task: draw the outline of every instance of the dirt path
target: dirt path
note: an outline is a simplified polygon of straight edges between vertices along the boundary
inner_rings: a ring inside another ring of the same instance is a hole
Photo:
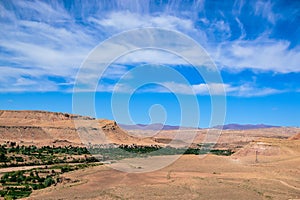
[[[300,188],[298,188],[287,183],[288,182],[282,181],[280,180],[279,182],[288,187],[296,190],[300,191]]]
[[[44,168],[47,166],[43,165],[38,165],[34,166],[28,166],[12,167],[4,168],[0,168],[0,173],[3,173],[17,171],[24,170],[28,170],[36,168]]]

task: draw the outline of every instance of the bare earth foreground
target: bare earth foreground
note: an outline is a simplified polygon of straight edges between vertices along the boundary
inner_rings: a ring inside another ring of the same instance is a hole
[[[232,149],[235,153],[230,156],[220,156],[209,154],[203,157],[196,155],[184,155],[169,165],[166,161],[176,156],[159,156],[144,158],[133,158],[120,160],[115,163],[92,167],[70,172],[61,175],[66,181],[41,190],[34,190],[27,199],[168,199],[300,199],[300,128],[293,128],[280,127],[276,128],[249,130],[229,130],[223,131],[216,144],[217,149]],[[0,143],[6,143],[12,140],[19,145],[82,146],[87,143],[104,144],[130,144],[167,146],[173,140],[173,146],[184,146],[192,133],[196,133],[191,146],[195,147],[203,142],[207,132],[207,129],[187,130],[179,130],[181,136],[178,140],[175,136],[179,132],[170,130],[157,132],[149,131],[123,131],[114,121],[98,120],[92,118],[64,113],[55,113],[39,111],[0,111]],[[1,174],[6,171],[12,171],[21,170],[26,167],[16,168],[3,168]],[[156,170],[156,163],[166,163],[163,168]],[[26,166],[31,169],[36,166]],[[115,169],[123,169],[123,172]]]
[[[293,140],[285,141],[278,139],[270,141],[274,145],[278,145],[279,148],[290,151],[287,155],[262,155],[258,157],[258,162],[255,161],[255,156],[250,156],[242,157],[235,154],[229,157],[224,156],[208,155],[202,158],[195,155],[185,155],[181,157],[174,163],[164,168],[157,171],[146,173],[127,173],[115,170],[111,168],[131,161],[132,165],[130,167],[137,169],[142,169],[147,167],[151,160],[156,158],[147,158],[147,162],[136,162],[142,158],[128,160],[102,166],[99,166],[65,174],[65,177],[76,180],[75,183],[62,184],[42,190],[38,190],[33,192],[29,199],[300,199],[300,144],[299,140]],[[158,158],[164,160],[165,155]]]

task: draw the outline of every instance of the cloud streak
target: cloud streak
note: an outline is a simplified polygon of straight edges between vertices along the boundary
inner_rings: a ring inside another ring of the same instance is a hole
[[[135,89],[128,84],[123,83],[114,85],[105,84],[99,85],[96,91],[101,92],[107,92],[128,93],[134,91],[138,93],[169,93],[187,95],[195,95],[202,96],[213,95],[220,96],[218,95],[241,97],[258,97],[271,95],[278,94],[286,92],[287,91],[270,88],[264,88],[258,87],[251,83],[247,83],[240,85],[233,85],[221,83],[213,83],[207,84],[203,83],[199,84],[193,84],[189,85],[181,83],[173,82],[162,82],[160,83],[156,83],[150,86],[138,88]]]
[[[300,72],[300,48],[298,39],[283,35],[280,31],[285,28],[277,24],[288,24],[291,18],[297,25],[298,10],[291,10],[294,5],[289,5],[279,9],[281,1],[257,1],[248,3],[244,1],[237,1],[220,5],[219,10],[210,10],[216,4],[212,2],[198,1],[188,4],[183,4],[179,1],[171,3],[150,1],[134,2],[130,1],[123,3],[116,1],[96,4],[91,2],[72,3],[33,1],[1,1],[0,6],[0,91],[26,91],[30,90],[43,91],[60,91],[69,90],[75,80],[76,74],[81,64],[91,50],[102,41],[117,33],[131,29],[145,27],[157,27],[175,30],[188,35],[205,47],[208,52],[220,68],[243,70],[247,69],[269,71],[280,73]],[[129,55],[118,63],[107,72],[105,78],[112,79],[117,79],[129,70],[126,65],[137,63],[159,61],[171,65],[180,65],[187,64],[175,56],[154,52],[137,52],[133,55]],[[235,95],[245,96],[256,88],[238,83],[223,86],[228,92]],[[261,86],[259,96],[277,93],[281,91],[267,87]],[[204,85],[194,85],[194,89],[199,95],[207,92]],[[290,26],[288,30],[293,33],[297,31],[297,27]],[[184,86],[176,85],[184,90]],[[194,51],[190,50],[191,56]],[[62,85],[69,85],[63,88]]]
[[[300,48],[296,48],[290,49],[290,42],[286,41],[278,41],[271,39],[265,38],[265,36],[261,37],[251,41],[239,40],[232,42],[225,42],[220,45],[219,52],[213,56],[216,62],[221,66],[226,68],[241,69],[247,69],[247,68],[260,70],[280,72],[283,73],[296,72],[300,72],[299,60],[300,58]]]

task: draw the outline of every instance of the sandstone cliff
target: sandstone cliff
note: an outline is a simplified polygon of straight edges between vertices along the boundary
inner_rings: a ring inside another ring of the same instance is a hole
[[[99,120],[89,117],[64,113],[37,111],[0,111],[0,143],[11,141],[17,142],[18,144],[29,145],[33,144],[38,146],[49,145],[61,146],[70,145],[83,146],[89,144],[133,144],[131,143],[140,144],[150,144],[154,142],[149,139],[142,140],[130,135],[119,127],[116,122],[109,120]]]

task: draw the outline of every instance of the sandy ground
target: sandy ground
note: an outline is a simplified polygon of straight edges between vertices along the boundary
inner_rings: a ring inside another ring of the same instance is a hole
[[[151,132],[129,131],[130,136],[112,121],[102,120],[94,120],[90,118],[58,113],[23,111],[0,111],[0,124],[1,142],[10,141],[17,141],[21,144],[50,145],[79,145],[83,140],[94,142],[102,141],[104,136],[117,143],[128,144],[134,143],[143,145],[156,144],[168,145],[174,139],[174,145],[184,145],[192,143],[196,145],[205,141],[210,142],[206,138],[211,139],[217,143],[217,148],[228,148],[238,151],[230,157],[211,155],[201,157],[194,155],[185,155],[176,160],[175,156],[164,156],[148,158],[125,159],[109,165],[98,166],[63,174],[66,181],[57,185],[42,190],[34,191],[28,199],[143,199],[254,199],[300,199],[300,151],[299,128],[277,128],[250,130],[225,130],[220,137],[210,130],[190,130]],[[88,127],[82,130],[83,136],[74,127],[74,117],[81,127]],[[144,138],[151,135],[153,138]]]
[[[228,157],[209,155],[205,157],[201,157],[194,155],[184,155],[177,160],[172,164],[162,169],[156,171],[145,173],[129,173],[116,170],[111,168],[120,165],[124,165],[125,161],[121,161],[112,165],[99,166],[69,173],[63,176],[77,181],[74,183],[61,184],[56,186],[33,192],[29,199],[300,199],[300,159],[299,155],[282,157],[279,161],[277,157],[273,159],[269,156],[260,156],[260,162],[255,162],[255,157],[249,156],[244,158]],[[132,168],[143,171],[143,164],[149,164],[153,158],[147,158],[148,162],[136,161],[136,159],[131,159],[133,164]],[[169,156],[162,156],[158,159],[165,159]]]

